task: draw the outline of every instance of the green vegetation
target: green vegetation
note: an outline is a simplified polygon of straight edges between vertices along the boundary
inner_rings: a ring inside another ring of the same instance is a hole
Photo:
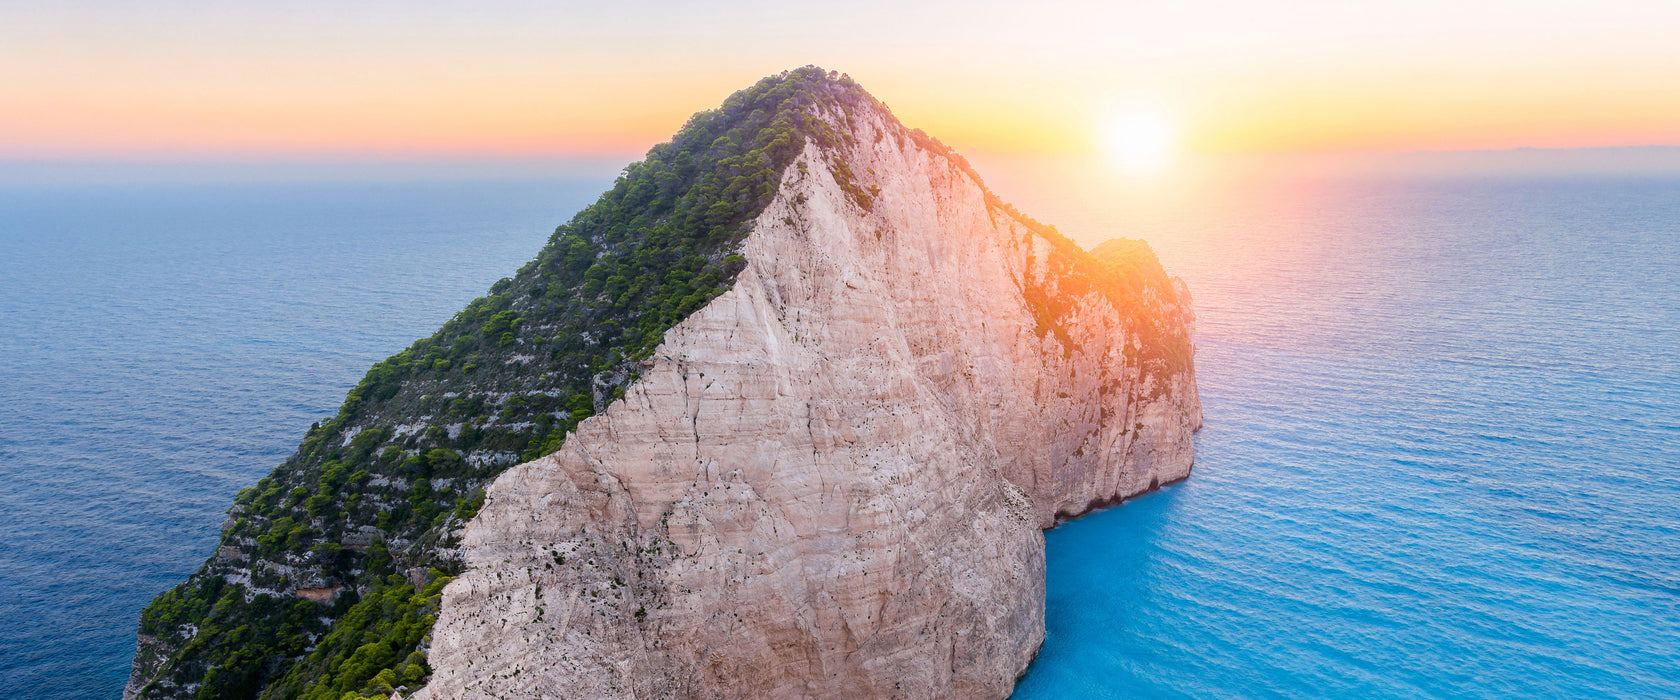
[[[1026,215],[985,188],[983,179],[962,155],[919,129],[908,130],[913,143],[925,150],[940,154],[984,188],[988,207],[1050,241],[1053,251],[1050,264],[1059,288],[1047,289],[1029,281],[1022,293],[1036,316],[1038,335],[1053,334],[1069,353],[1076,345],[1058,319],[1072,310],[1073,300],[1095,287],[1140,337],[1139,357],[1146,372],[1163,378],[1190,368],[1193,351],[1184,327],[1162,312],[1163,303],[1177,303],[1177,292],[1146,241],[1131,239],[1113,239],[1087,252],[1051,226]]]
[[[878,104],[847,78],[809,67],[770,78],[732,96],[717,110],[696,114],[676,136],[627,169],[599,200],[556,229],[535,259],[476,299],[433,334],[370,368],[333,417],[309,428],[296,453],[253,487],[238,493],[218,553],[185,583],[155,599],[142,615],[141,630],[162,652],[141,697],[376,698],[423,684],[429,672],[424,651],[443,585],[460,571],[453,534],[484,505],[486,485],[510,465],[556,451],[576,426],[622,394],[644,368],[666,331],[731,287],[745,264],[739,244],[776,193],[782,174],[809,142],[833,148],[851,132],[849,120]],[[1055,288],[1026,287],[1042,336],[1053,332],[1072,352],[1073,342],[1060,322],[1074,298],[1096,287],[1138,328],[1146,363],[1156,371],[1173,371],[1189,362],[1188,338],[1160,320],[1160,302],[1174,299],[1173,288],[1146,246],[1119,245],[1094,256],[987,193],[994,216],[1010,217],[1051,240]],[[825,164],[854,204],[867,212],[879,195],[840,159]],[[979,179],[961,156],[918,130],[908,137]]]
[[[371,593],[344,613],[312,653],[292,666],[269,694],[280,697],[297,697],[303,700],[339,700],[366,697],[387,698],[399,688],[417,689],[431,672],[418,646],[435,621],[443,588],[452,578],[433,568],[427,575],[428,582],[419,588],[395,574],[375,581]]]
[[[1072,311],[1073,300],[1096,288],[1136,334],[1140,345],[1137,353],[1146,375],[1152,374],[1162,380],[1190,368],[1193,350],[1184,325],[1167,308],[1178,303],[1176,289],[1146,242],[1134,239],[1112,239],[1087,253],[1052,227],[1033,220],[1003,202],[992,203],[1052,243],[1053,251],[1049,263],[1057,289],[1047,289],[1029,281],[1022,292],[1037,318],[1039,335],[1052,332],[1070,353],[1075,345],[1058,319]]]
[[[840,133],[815,115],[849,119],[845,104],[872,99],[848,79],[810,67],[769,78],[731,97],[717,110],[696,114],[676,136],[627,168],[602,198],[557,229],[537,258],[472,302],[436,333],[372,367],[331,419],[310,428],[295,455],[237,498],[218,555],[186,582],[156,599],[142,614],[141,633],[159,639],[169,651],[143,697],[388,698],[393,689],[419,686],[429,672],[422,651],[444,582],[459,571],[451,535],[484,504],[484,486],[509,465],[554,451],[581,421],[624,392],[668,329],[728,289],[745,264],[737,246],[776,192],[782,173],[809,141],[832,146]],[[835,174],[859,206],[867,208],[873,199],[841,166]],[[292,595],[300,589],[318,592],[319,603]]]

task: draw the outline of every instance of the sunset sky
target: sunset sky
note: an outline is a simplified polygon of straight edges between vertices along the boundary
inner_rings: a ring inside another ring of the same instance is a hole
[[[689,115],[768,74],[809,63],[849,73],[905,120],[961,148],[1006,153],[1078,153],[1101,147],[1104,125],[1140,105],[1170,120],[1177,149],[1193,153],[1337,152],[1680,145],[1680,2],[1603,0],[1343,2],[1312,0],[1272,3],[1193,0],[1111,3],[1053,0],[1029,3],[907,1],[670,3],[424,2],[70,2],[0,3],[0,159],[603,156],[638,153],[673,133]]]

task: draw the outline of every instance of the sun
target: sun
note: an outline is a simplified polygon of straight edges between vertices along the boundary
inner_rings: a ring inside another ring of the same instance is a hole
[[[1103,124],[1101,136],[1102,149],[1110,165],[1131,176],[1141,177],[1159,174],[1169,166],[1175,151],[1177,135],[1172,122],[1165,110],[1153,105],[1133,105],[1113,113]]]

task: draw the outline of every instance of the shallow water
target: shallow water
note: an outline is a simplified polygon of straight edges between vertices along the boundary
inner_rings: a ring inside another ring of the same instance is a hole
[[[1197,364],[1207,413],[1191,480],[1049,532],[1048,640],[1016,697],[1680,697],[1680,382],[1680,179],[1326,180],[1230,186],[1175,197],[1109,197],[1082,183],[996,178],[1002,196],[1088,245],[1115,234],[1148,237],[1169,269],[1189,281],[1200,317]],[[229,500],[291,452],[308,423],[330,415],[367,366],[424,335],[535,253],[553,227],[607,186],[602,180],[15,187],[0,192],[0,555],[0,698],[115,697],[126,677],[138,610],[205,560]]]
[[[1197,367],[1207,417],[1190,480],[1048,532],[1047,641],[1015,698],[1085,697],[1248,698],[1281,697],[1680,697],[1680,247],[1680,179],[1459,179],[1296,182],[1230,194],[1218,212],[1137,214],[1168,269],[1187,278],[1200,316]],[[1117,215],[1046,196],[1039,209],[1076,239],[1095,240]]]

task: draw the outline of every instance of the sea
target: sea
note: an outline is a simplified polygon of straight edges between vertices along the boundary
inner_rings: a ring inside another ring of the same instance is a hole
[[[1137,183],[1056,163],[976,162],[1002,197],[1087,246],[1115,236],[1149,239],[1168,271],[1188,282],[1198,315],[1195,364],[1206,415],[1190,479],[1048,531],[1047,640],[1014,694],[1025,698],[1680,698],[1680,173],[1275,172],[1262,168],[1191,182]],[[309,423],[329,416],[369,365],[425,335],[535,254],[554,228],[611,183],[607,176],[198,179],[0,183],[0,698],[117,698],[126,679],[140,609],[197,568],[212,551],[231,498],[290,455]]]

